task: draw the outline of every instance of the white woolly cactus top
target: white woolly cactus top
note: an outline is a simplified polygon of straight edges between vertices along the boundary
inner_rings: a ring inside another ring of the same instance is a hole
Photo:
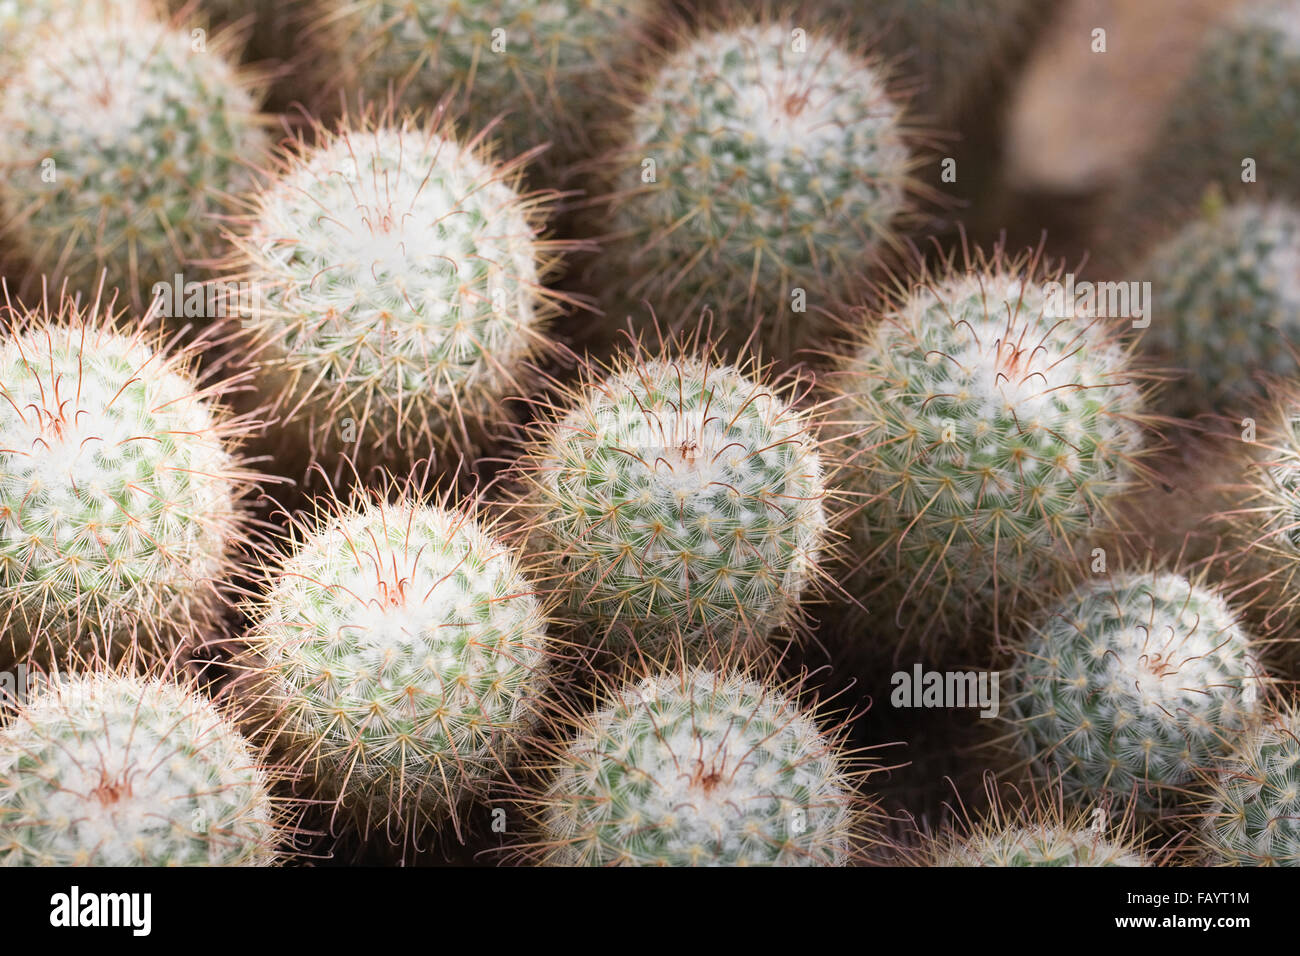
[[[155,353],[140,338],[75,324],[70,327],[37,326],[0,343],[0,617],[19,657],[38,639],[61,645],[117,643],[185,626],[186,616],[209,598],[209,585],[224,565],[238,487],[221,427],[188,371],[169,358]]]
[[[1132,483],[1132,460],[1142,449],[1142,395],[1110,323],[1089,314],[1057,315],[1058,301],[1021,270],[999,267],[952,273],[916,284],[898,306],[867,332],[860,350],[845,362],[839,384],[846,422],[838,453],[849,463],[842,481],[864,501],[850,528],[869,576],[891,575],[906,592],[897,604],[915,609],[908,627],[920,637],[941,629],[966,630],[969,618],[1012,603],[1018,588],[1029,586],[1066,547],[1106,520],[1105,499]]]
[[[791,621],[799,595],[813,583],[817,560],[828,535],[821,462],[808,415],[788,405],[781,395],[730,366],[715,366],[697,358],[625,362],[603,381],[590,381],[576,389],[574,408],[543,431],[526,461],[535,526],[551,558],[570,608],[602,631],[616,645],[702,644],[761,641],[774,629]]]
[[[1032,827],[1012,827],[978,832],[965,841],[953,847],[935,862],[936,866],[959,867],[1013,867],[1036,866],[1099,867],[1139,867],[1147,865],[1141,853],[1096,834],[1085,828],[1069,828],[1061,826],[1036,826]]]
[[[1193,584],[1181,575],[1162,572],[1124,574],[1080,586],[1029,640],[1017,665],[1011,708],[1025,755],[1060,769],[1067,790],[1097,796],[1108,790],[1125,795],[1136,789],[1139,808],[1152,809],[1161,804],[1161,788],[1183,785],[1261,711],[1264,681],[1252,639],[1219,593]]]
[[[291,411],[306,400],[314,428],[336,431],[341,416],[358,418],[366,443],[412,442],[410,433],[437,443],[465,425],[456,419],[488,415],[515,382],[521,362],[536,350],[542,323],[554,310],[540,288],[543,266],[534,223],[536,203],[518,195],[505,169],[481,159],[474,150],[434,133],[384,127],[324,135],[320,145],[287,159],[282,174],[257,196],[257,210],[240,242],[240,271],[255,283],[264,299],[251,324],[257,336],[270,344],[265,371],[280,381],[279,397]]]
[[[648,678],[623,689],[607,707],[580,720],[578,731],[561,756],[546,794],[540,798],[542,862],[553,865],[844,865],[851,857],[852,787],[835,744],[782,693],[746,677],[696,670]]]
[[[290,761],[316,775],[318,786],[355,808],[374,807],[416,824],[451,811],[465,794],[482,787],[516,746],[515,738],[529,728],[548,657],[545,615],[514,553],[502,547],[467,513],[407,502],[346,511],[319,526],[285,563],[264,601],[252,609],[256,622],[249,638],[259,698],[272,719],[271,733]]]
[[[169,683],[123,676],[81,675],[54,681],[0,732],[0,865],[75,866],[267,865],[275,860],[276,826],[267,779],[248,744],[206,699]]]

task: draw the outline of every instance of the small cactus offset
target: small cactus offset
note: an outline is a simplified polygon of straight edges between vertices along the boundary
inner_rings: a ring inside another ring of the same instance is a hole
[[[470,125],[477,130],[504,113],[500,127],[493,131],[512,156],[550,143],[540,162],[552,175],[562,175],[566,165],[584,156],[593,122],[605,105],[605,91],[624,58],[635,53],[635,41],[656,9],[652,0],[467,0],[451,4],[428,0],[311,0],[304,9],[326,68],[325,89],[337,86],[374,102],[385,102],[391,90],[406,107],[429,108],[449,94]]]
[[[0,660],[35,658],[46,662],[123,656],[168,656],[176,643],[202,638],[222,608],[222,592],[243,522],[241,498],[252,477],[233,455],[233,444],[245,426],[211,399],[221,382],[202,383],[191,370],[203,338],[190,349],[168,351],[155,335],[125,332],[123,324],[95,306],[85,311],[66,300],[57,312],[43,306],[25,312],[0,309],[0,597]]]
[[[525,853],[542,865],[623,866],[839,866],[854,861],[864,817],[839,732],[821,729],[816,714],[801,709],[785,690],[737,673],[689,669],[661,671],[617,690],[598,711],[561,721],[568,738],[550,763],[547,789],[525,802],[541,832]]]
[[[783,360],[818,341],[819,316],[844,292],[844,277],[869,266],[897,240],[896,229],[910,205],[912,159],[905,141],[900,107],[891,100],[883,68],[824,33],[807,32],[796,23],[764,20],[686,38],[638,77],[626,96],[634,104],[618,143],[598,164],[609,180],[605,226],[611,240],[597,262],[603,307],[620,324],[627,314],[643,318],[643,299],[660,315],[693,316],[710,307],[729,348],[745,343],[758,323],[759,339],[771,357]]]
[[[1260,391],[1252,377],[1264,371],[1283,376],[1297,371],[1296,357],[1289,344],[1300,339],[1300,211],[1288,203],[1261,203],[1250,201],[1218,209],[1213,203],[1204,216],[1190,223],[1154,251],[1138,274],[1149,278],[1155,290],[1151,310],[1156,319],[1145,342],[1162,364],[1188,371],[1169,385],[1161,399],[1172,411],[1186,415],[1212,411],[1242,413],[1241,400],[1253,398]]]
[[[66,30],[44,30],[0,91],[0,220],[5,224],[0,234],[31,270],[69,281],[74,292],[93,293],[101,272],[139,309],[150,303],[152,286],[217,252],[221,226],[216,218],[226,196],[245,182],[241,162],[255,157],[268,140],[258,123],[250,84],[227,63],[218,37],[196,50],[190,34],[157,21],[129,4],[103,23],[88,17]]]
[[[1292,707],[1276,714],[1237,740],[1225,758],[1206,771],[1207,800],[1200,817],[1201,842],[1212,864],[1234,866],[1300,866],[1300,716]]]
[[[271,746],[320,798],[336,803],[366,830],[381,829],[408,850],[422,831],[452,822],[467,799],[482,794],[505,767],[532,726],[551,651],[544,610],[516,555],[470,512],[406,496],[396,504],[358,500],[354,506],[323,505],[315,520],[297,522],[297,546],[269,581],[265,598],[249,609],[254,622],[242,660],[250,696]]]
[[[1037,769],[1059,777],[1068,798],[1095,800],[1111,793],[1148,813],[1177,801],[1194,783],[1194,774],[1216,757],[1262,712],[1264,683],[1253,639],[1219,592],[1172,572],[1123,573],[1078,587],[1036,628],[1021,648],[1011,675],[1013,689],[1009,705],[1018,752]]]
[[[54,679],[0,731],[0,866],[265,866],[277,861],[281,827],[269,788],[269,775],[258,766],[254,749],[206,698],[167,681],[109,674],[88,674]]]
[[[425,131],[414,124],[363,123],[351,129],[345,123],[337,133],[317,128],[314,147],[301,144],[283,157],[272,180],[254,196],[255,211],[236,231],[230,280],[250,282],[258,294],[247,327],[261,390],[307,457],[338,476],[344,459],[399,467],[423,458],[472,457],[493,439],[492,428],[507,419],[506,400],[521,395],[526,363],[547,346],[543,327],[558,310],[557,295],[541,285],[553,270],[558,244],[538,237],[547,197],[518,192],[519,164],[493,162],[476,141],[461,145],[441,121]]]
[[[907,285],[879,322],[861,332],[838,377],[836,460],[845,463],[835,481],[852,508],[845,524],[855,562],[847,586],[878,620],[893,622],[906,639],[960,643],[991,619],[995,632],[1006,613],[1058,566],[1062,555],[1108,521],[1108,501],[1135,484],[1144,440],[1142,392],[1113,320],[1063,312],[1033,265],[996,260],[956,269],[950,266]]]
[[[1133,867],[1146,865],[1140,853],[1126,845],[1113,842],[1091,831],[1085,821],[1074,827],[1014,827],[993,831],[976,833],[960,844],[951,847],[934,861],[933,865],[947,867],[1049,867],[1056,866],[1079,867]]]
[[[768,384],[761,369],[723,364],[706,350],[687,343],[653,354],[641,348],[620,356],[609,369],[590,366],[557,406],[551,420],[536,425],[518,470],[526,488],[520,503],[530,529],[530,548],[547,556],[549,583],[594,643],[618,655],[636,649],[653,654],[672,647],[703,656],[718,650],[762,651],[771,636],[798,623],[800,597],[815,590],[828,534],[821,461],[812,415],[793,406],[797,384]]]

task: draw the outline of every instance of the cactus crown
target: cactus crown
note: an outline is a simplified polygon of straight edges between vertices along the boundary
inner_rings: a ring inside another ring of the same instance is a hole
[[[968,622],[1001,611],[1048,571],[1067,546],[1106,520],[1106,499],[1132,484],[1135,458],[1142,448],[1141,397],[1126,354],[1107,322],[1091,315],[1062,316],[1031,265],[994,261],[917,280],[860,340],[840,371],[844,416],[836,453],[846,463],[842,483],[860,504],[847,526],[860,561],[858,590],[889,594],[904,632],[919,637],[968,629]],[[885,583],[862,581],[867,574]]]
[[[1206,773],[1208,795],[1201,831],[1202,841],[1216,863],[1246,866],[1300,866],[1300,716],[1291,708],[1271,717],[1240,738],[1224,759]]]
[[[563,865],[843,865],[852,857],[855,821],[853,785],[835,734],[826,734],[782,692],[739,674],[692,669],[654,675],[623,688],[598,712],[571,720],[573,732],[552,768],[549,788],[533,807],[542,832],[537,849],[544,863]]]
[[[387,821],[410,832],[445,821],[466,797],[482,792],[517,747],[519,735],[529,730],[549,655],[544,611],[517,559],[468,511],[406,497],[398,503],[332,505],[298,528],[300,543],[271,580],[265,599],[250,609],[255,622],[249,638],[248,668],[273,743],[317,788],[366,820]]]
[[[627,275],[642,277],[611,294],[624,303],[647,297],[657,307],[688,316],[709,305],[727,321],[732,346],[747,339],[756,308],[768,320],[760,330],[773,353],[784,356],[810,338],[801,333],[816,311],[794,320],[785,314],[797,286],[837,292],[836,279],[893,241],[894,220],[905,210],[912,161],[903,139],[900,110],[889,98],[879,66],[846,50],[830,35],[807,35],[789,23],[765,21],[706,32],[668,54],[638,92],[624,140],[606,165],[620,177],[612,201],[613,256],[627,260]]]
[[[260,153],[266,136],[256,125],[254,100],[246,81],[225,62],[218,40],[205,52],[194,52],[189,33],[162,24],[131,6],[129,15],[78,23],[65,32],[45,31],[0,93],[0,164],[18,170],[0,183],[0,204],[15,251],[44,270],[66,277],[84,293],[94,290],[101,270],[107,268],[109,281],[142,308],[153,283],[171,279],[182,264],[213,254],[220,229],[214,217],[224,194],[236,190],[243,181],[241,162]]]
[[[1167,362],[1188,369],[1192,374],[1173,383],[1167,404],[1183,414],[1209,410],[1207,402],[1220,403],[1254,396],[1258,391],[1251,377],[1262,371],[1284,376],[1295,371],[1297,359],[1287,344],[1300,336],[1300,212],[1287,203],[1241,202],[1192,222],[1154,251],[1140,274],[1152,276],[1156,289],[1151,311],[1158,317],[1147,340]]]
[[[827,533],[821,463],[809,416],[789,404],[789,388],[773,388],[735,366],[719,365],[687,348],[679,355],[626,353],[608,371],[590,367],[551,422],[538,427],[520,468],[528,488],[524,504],[540,547],[549,555],[553,580],[572,611],[616,650],[633,644],[647,650],[680,642],[697,650],[762,640],[775,629],[794,623],[799,596],[813,585]]]
[[[1032,866],[1074,866],[1087,867],[1124,866],[1128,867],[1145,865],[1141,855],[1127,847],[1103,838],[1085,828],[1071,829],[1052,827],[1023,828],[1015,827],[999,831],[978,833],[962,845],[955,847],[936,864],[942,866],[1019,867]]]
[[[0,623],[13,656],[107,655],[127,650],[163,651],[168,640],[202,626],[213,611],[239,519],[237,500],[247,480],[237,469],[227,445],[241,426],[224,416],[189,370],[194,352],[158,350],[143,331],[127,335],[97,304],[85,312],[66,301],[55,315],[45,306],[23,314],[11,308],[6,333],[0,341]]]
[[[471,452],[482,439],[484,423],[500,419],[502,399],[517,392],[521,366],[543,345],[541,326],[556,310],[554,295],[540,285],[552,269],[554,244],[537,239],[543,197],[517,193],[518,164],[496,164],[474,143],[459,145],[445,123],[435,123],[436,131],[366,122],[358,130],[319,131],[318,144],[286,155],[277,177],[256,196],[256,212],[237,238],[236,271],[253,279],[263,301],[251,323],[268,387],[283,412],[306,428],[313,450],[341,450],[341,423],[353,422],[357,447],[373,449],[381,459],[403,452],[408,459],[431,446]]]
[[[1263,679],[1252,639],[1221,595],[1176,573],[1126,573],[1078,587],[1031,636],[1016,662],[1011,709],[1022,754],[1039,765],[1057,770],[1068,793],[1096,798],[1109,791],[1127,796],[1132,791],[1140,809],[1155,809],[1227,746],[1229,737],[1247,725],[1261,709]]]
[[[72,866],[266,865],[276,860],[277,824],[265,772],[257,767],[251,747],[206,699],[168,682],[96,673],[66,677],[51,683],[0,732],[0,865]]]

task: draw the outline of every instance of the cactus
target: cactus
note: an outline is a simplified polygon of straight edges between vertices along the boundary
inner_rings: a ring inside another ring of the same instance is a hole
[[[382,826],[409,844],[423,831],[452,821],[466,799],[482,794],[509,761],[532,724],[551,651],[543,605],[534,595],[518,556],[502,546],[469,509],[452,509],[409,496],[391,505],[377,501],[322,505],[314,521],[296,521],[298,545],[268,582],[264,599],[250,608],[253,624],[242,659],[248,691],[269,743],[309,788],[356,819],[365,831]]]
[[[0,165],[7,173],[0,181],[0,221],[5,222],[4,237],[28,266],[68,280],[74,289],[89,293],[96,288],[101,271],[139,308],[148,303],[154,283],[171,280],[182,266],[210,256],[217,248],[222,197],[243,184],[241,161],[255,157],[267,140],[256,119],[249,83],[226,63],[219,39],[200,52],[193,48],[190,34],[163,24],[129,6],[107,22],[81,21],[67,30],[42,32],[0,93]]]
[[[44,305],[23,313],[10,306],[0,334],[0,635],[0,659],[68,660],[73,658],[168,655],[176,641],[199,637],[215,623],[234,545],[241,538],[242,512],[239,500],[251,476],[240,469],[230,446],[244,426],[210,398],[222,382],[202,383],[191,370],[195,356],[208,342],[202,337],[189,349],[169,349],[146,331],[128,332],[97,304],[83,311],[67,300],[55,311]]]
[[[1072,828],[1050,827],[1017,827],[975,834],[964,843],[953,847],[933,865],[952,867],[1028,867],[1032,866],[1117,867],[1145,866],[1141,855],[1132,849],[1099,836],[1083,826]]]
[[[620,689],[595,714],[569,716],[561,723],[568,735],[555,754],[545,792],[526,800],[527,809],[539,828],[538,840],[523,852],[544,865],[844,865],[853,860],[862,817],[839,732],[821,730],[815,713],[802,710],[785,691],[741,674],[689,669],[661,671]]]
[[[1207,411],[1240,411],[1227,407],[1259,393],[1251,376],[1262,371],[1285,376],[1298,368],[1290,342],[1300,340],[1300,211],[1285,203],[1240,202],[1225,209],[1212,208],[1154,250],[1139,274],[1153,282],[1153,324],[1147,342],[1162,362],[1185,369],[1189,374],[1175,380],[1164,401],[1172,413],[1187,415]]]
[[[0,732],[0,866],[269,865],[278,859],[279,826],[266,772],[258,767],[254,750],[209,701],[168,681],[110,674],[82,674],[49,682]]]
[[[1205,773],[1208,792],[1200,830],[1201,842],[1215,864],[1242,866],[1300,866],[1300,716],[1292,707],[1274,715],[1238,740],[1224,759]]]
[[[719,650],[761,651],[768,637],[797,623],[800,597],[815,586],[828,529],[818,443],[810,430],[814,418],[791,405],[795,384],[767,384],[760,368],[722,364],[706,350],[687,343],[652,354],[639,346],[606,368],[587,366],[580,382],[565,394],[553,419],[536,424],[518,470],[526,489],[519,501],[534,535],[531,549],[548,557],[550,583],[595,643],[620,655],[634,648],[653,654],[671,647],[702,655]]]
[[[451,94],[471,126],[478,129],[504,112],[503,124],[495,131],[511,156],[550,142],[552,148],[541,158],[551,180],[569,163],[585,155],[594,118],[606,105],[603,93],[616,69],[635,49],[636,40],[656,5],[649,0],[465,0],[454,5],[428,0],[315,0],[306,7],[316,45],[323,49],[321,63],[329,72],[323,87],[358,91],[371,101],[384,101],[392,89],[402,105],[425,108]]]
[[[1174,802],[1193,782],[1195,771],[1223,752],[1232,736],[1242,731],[1260,713],[1263,680],[1253,639],[1219,592],[1171,572],[1122,573],[1077,587],[1027,639],[1010,674],[1013,687],[1009,707],[1019,752],[1040,768],[1059,775],[1068,797],[1096,799],[1110,792],[1132,798],[1140,811],[1153,812]]]
[[[643,299],[658,313],[690,318],[710,306],[730,348],[746,343],[757,322],[760,341],[773,357],[787,361],[798,349],[818,342],[822,311],[846,293],[845,276],[874,262],[897,239],[895,230],[909,208],[911,159],[898,106],[890,99],[881,66],[820,33],[806,34],[792,23],[765,20],[699,35],[663,56],[626,94],[635,103],[619,143],[598,164],[610,181],[606,201],[610,242],[596,264],[603,306],[612,317],[641,316]]]
[[[858,341],[839,373],[839,425],[833,455],[845,464],[837,488],[856,503],[845,524],[857,562],[846,586],[866,599],[869,611],[884,607],[905,640],[961,642],[990,622],[997,633],[1005,614],[1055,570],[1063,553],[1108,521],[1108,501],[1136,483],[1143,444],[1142,395],[1128,356],[1116,342],[1116,325],[1081,311],[1071,316],[1031,264],[994,260],[956,269],[951,264],[904,287],[880,322],[854,334]]]
[[[318,145],[285,154],[278,175],[254,197],[255,211],[234,237],[233,278],[249,280],[258,295],[248,322],[261,390],[313,460],[336,465],[345,457],[401,465],[432,453],[473,454],[491,439],[491,427],[505,419],[504,400],[522,393],[526,362],[546,345],[541,328],[557,310],[557,296],[540,285],[552,270],[557,244],[538,239],[540,197],[516,192],[519,165],[494,163],[480,152],[477,141],[464,146],[440,132],[365,123],[359,129],[317,130]]]
[[[1127,211],[1124,221],[1163,221],[1193,205],[1209,183],[1227,185],[1243,182],[1245,160],[1254,161],[1253,179],[1276,196],[1300,197],[1300,65],[1300,3],[1295,0],[1258,0],[1240,4],[1209,32],[1194,69],[1172,102],[1164,125],[1118,208]]]

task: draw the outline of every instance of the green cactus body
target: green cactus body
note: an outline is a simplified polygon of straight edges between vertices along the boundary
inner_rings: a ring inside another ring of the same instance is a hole
[[[1132,483],[1132,460],[1142,448],[1141,392],[1133,383],[1129,360],[1107,322],[1085,314],[1064,315],[1046,286],[1017,271],[997,268],[923,279],[864,336],[861,346],[844,364],[838,386],[844,423],[833,454],[846,465],[837,479],[841,491],[860,504],[846,524],[857,566],[847,585],[866,599],[868,609],[893,619],[906,637],[959,642],[993,616],[994,624],[1053,569],[1064,552],[1106,521],[1106,500]]]
[[[320,34],[329,68],[340,71],[346,89],[361,91],[370,101],[384,101],[391,87],[407,106],[427,107],[454,92],[470,125],[477,130],[504,112],[503,122],[494,134],[502,139],[510,156],[551,142],[542,162],[552,172],[584,154],[593,120],[605,104],[605,92],[622,58],[632,53],[644,19],[655,10],[650,0],[465,0],[449,4],[428,0],[315,0],[312,20],[324,27]]]
[[[517,749],[520,737],[530,729],[549,653],[543,610],[513,553],[503,548],[470,514],[409,502],[349,509],[304,531],[305,538],[272,581],[264,601],[252,608],[249,664],[258,710],[266,713],[273,744],[324,798],[333,799],[364,823],[415,831],[447,821],[466,798],[483,792]]]
[[[1226,757],[1207,774],[1209,807],[1201,816],[1201,839],[1215,864],[1241,866],[1300,866],[1300,719],[1292,709],[1270,719],[1239,739]]]
[[[213,618],[220,603],[218,584],[226,575],[229,548],[240,524],[238,501],[244,482],[227,447],[228,427],[219,407],[211,405],[189,371],[189,355],[156,353],[142,336],[129,336],[76,312],[49,319],[41,312],[17,319],[0,341],[0,634],[0,658],[55,660],[126,653],[165,653],[177,640],[197,635]]]
[[[601,271],[607,312],[622,320],[621,309],[640,317],[644,298],[661,318],[694,322],[703,307],[710,306],[731,347],[744,342],[761,319],[760,340],[775,357],[786,358],[803,346],[817,344],[818,305],[841,293],[841,278],[870,263],[895,237],[896,220],[906,209],[912,163],[900,123],[900,111],[889,98],[880,69],[822,34],[804,35],[791,24],[765,23],[708,33],[671,52],[642,83],[622,143],[602,162],[611,178],[610,242]]]
[[[554,301],[541,285],[550,267],[550,244],[537,239],[537,198],[520,195],[512,185],[518,170],[481,160],[475,151],[430,132],[384,127],[320,135],[319,145],[285,158],[283,171],[255,198],[257,210],[236,240],[235,275],[249,278],[259,294],[249,322],[263,392],[313,458],[334,465],[346,457],[400,465],[450,449],[471,455],[491,439],[490,427],[504,419],[503,401],[521,394],[524,365],[544,344],[541,327],[555,311]]]
[[[1163,572],[1121,575],[1080,586],[1028,639],[1012,673],[1014,689],[1010,705],[1021,754],[1061,779],[1067,795],[1096,799],[1107,792],[1134,798],[1139,809],[1150,812],[1169,802],[1260,713],[1263,681],[1252,639],[1221,596],[1178,575]]]
[[[73,676],[50,683],[0,731],[0,866],[151,866],[268,865],[277,859],[278,830],[266,773],[258,767],[253,749],[207,700],[168,682],[98,674]]]
[[[725,865],[845,865],[853,854],[853,789],[835,741],[781,692],[745,677],[692,670],[647,678],[618,692],[606,707],[577,721],[577,728],[555,763],[549,788],[536,802],[540,862],[549,865]]]
[[[1168,388],[1166,403],[1172,412],[1187,415],[1208,411],[1237,412],[1239,408],[1225,407],[1256,396],[1259,390],[1251,378],[1262,371],[1284,376],[1296,372],[1296,361],[1287,344],[1300,340],[1300,212],[1288,204],[1244,202],[1212,213],[1185,226],[1178,234],[1156,248],[1139,274],[1153,283],[1152,324],[1146,343],[1164,363],[1186,369],[1190,374],[1175,380]]]
[[[30,267],[70,281],[73,291],[93,292],[106,268],[109,287],[117,287],[138,309],[149,302],[154,283],[168,281],[187,264],[213,254],[218,247],[222,195],[239,189],[244,180],[241,161],[256,157],[267,139],[256,123],[253,98],[246,84],[214,48],[196,52],[189,33],[160,24],[144,14],[132,13],[103,23],[81,22],[69,30],[44,32],[0,92],[0,165],[7,173],[0,181],[0,221],[6,222],[5,237]]]
[[[936,862],[937,866],[962,867],[1134,867],[1146,865],[1140,853],[1094,834],[1085,828],[1071,829],[1053,827],[1037,828],[1012,827],[1001,831],[978,834]]]
[[[537,430],[521,468],[529,486],[524,505],[532,514],[536,548],[548,555],[555,587],[594,640],[616,653],[681,647],[692,653],[762,648],[771,633],[794,622],[800,596],[812,587],[827,530],[821,462],[808,415],[790,407],[784,394],[730,366],[715,366],[698,358],[625,358],[602,380],[591,372],[569,397],[568,410]]]

